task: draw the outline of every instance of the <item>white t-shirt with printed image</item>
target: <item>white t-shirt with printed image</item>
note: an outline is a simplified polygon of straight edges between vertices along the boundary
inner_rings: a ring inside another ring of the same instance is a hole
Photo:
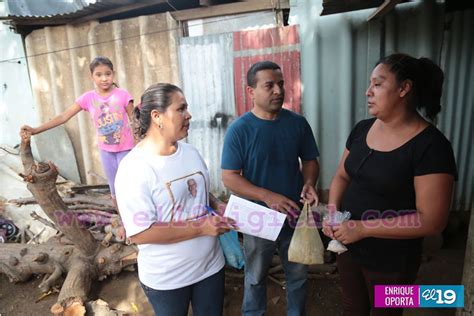
[[[206,215],[207,211],[205,207],[208,203],[209,182],[209,175],[206,165],[197,150],[190,144],[179,142],[177,152],[169,156],[157,156],[136,146],[121,162],[115,179],[116,194],[121,217],[128,237],[135,235],[147,229],[156,222],[189,221]],[[203,236],[184,241],[170,244],[138,244],[139,252],[137,261],[139,278],[144,285],[157,290],[169,290],[184,287],[200,281],[216,273],[223,268],[225,261],[217,238],[210,236]]]

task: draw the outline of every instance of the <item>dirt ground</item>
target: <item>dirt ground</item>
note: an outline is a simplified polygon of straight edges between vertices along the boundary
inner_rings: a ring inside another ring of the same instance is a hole
[[[462,231],[454,236],[445,238],[444,247],[432,253],[428,252],[427,258],[421,266],[417,284],[461,284],[465,245],[466,231]],[[92,294],[93,299],[99,298],[109,303],[111,307],[119,310],[126,311],[133,315],[154,315],[138,282],[136,272],[123,272],[119,275],[97,283]],[[40,294],[38,288],[41,278],[37,277],[25,283],[15,284],[10,284],[5,275],[0,275],[0,316],[27,315],[50,315],[49,308],[56,302],[57,294],[51,295],[40,301],[36,302]],[[308,315],[315,316],[335,316],[342,315],[337,273],[330,275],[323,275],[309,281],[307,308]],[[229,316],[240,315],[240,309],[242,298],[243,278],[232,273],[226,277],[225,309],[224,315]],[[269,280],[268,285],[268,315],[280,316],[285,314],[285,306],[286,302],[284,288]],[[456,310],[450,309],[412,309],[404,311],[404,315],[411,316],[428,315],[433,316],[450,315],[454,316]]]

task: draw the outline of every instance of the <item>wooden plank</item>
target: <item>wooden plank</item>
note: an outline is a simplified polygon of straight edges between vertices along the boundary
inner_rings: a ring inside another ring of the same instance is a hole
[[[199,0],[199,5],[201,6],[205,6],[205,7],[213,5],[222,4],[215,0]]]
[[[370,15],[367,19],[367,21],[371,21],[371,20],[380,18],[384,16],[390,12],[396,5],[402,1],[403,0],[385,0],[383,4],[375,10],[375,12]]]
[[[91,190],[108,190],[109,188],[110,187],[106,184],[99,184],[97,185],[78,185],[71,187],[71,190],[75,192],[81,192]]]
[[[58,25],[62,25],[66,24],[70,22],[70,19],[60,19],[42,18],[38,19],[36,18],[32,18],[20,19],[13,17],[2,17],[1,16],[0,21],[10,21],[9,23],[12,25],[19,25],[23,26],[26,25],[41,26]]]
[[[322,16],[327,15],[347,12],[377,7],[383,3],[383,0],[353,0],[349,1],[345,0],[323,0],[323,9],[320,15]]]
[[[184,21],[214,17],[221,16],[238,14],[277,9],[290,9],[289,0],[262,0],[256,1],[238,2],[207,7],[170,12],[174,19],[178,21]]]
[[[141,9],[167,3],[167,0],[148,0],[147,2],[141,3],[136,3],[128,5],[120,6],[120,7],[109,10],[98,12],[90,15],[84,16],[70,22],[72,25],[77,24],[83,23],[88,21],[95,20],[106,17],[134,10]]]

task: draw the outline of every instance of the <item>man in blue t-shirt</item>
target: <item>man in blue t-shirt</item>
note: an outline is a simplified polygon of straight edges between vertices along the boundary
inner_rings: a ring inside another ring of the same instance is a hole
[[[247,92],[253,100],[253,108],[234,122],[229,128],[225,136],[221,165],[224,185],[235,194],[283,213],[290,213],[299,210],[303,201],[314,202],[317,198],[315,187],[319,171],[317,159],[319,154],[311,128],[304,117],[282,108],[285,96],[284,83],[281,68],[273,62],[266,61],[253,64],[247,73]],[[244,234],[245,271],[244,292],[242,315],[263,315],[266,310],[266,277],[275,251],[278,247],[286,277],[287,297],[287,315],[305,315],[307,269],[306,265],[288,262],[288,249],[294,230],[287,220],[275,242]]]

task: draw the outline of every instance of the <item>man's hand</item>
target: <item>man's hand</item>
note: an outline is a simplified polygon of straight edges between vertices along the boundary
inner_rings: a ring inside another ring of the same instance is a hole
[[[279,212],[287,214],[291,214],[297,210],[299,211],[299,207],[298,206],[295,202],[288,198],[280,194],[275,193],[270,191],[268,191],[265,195],[263,201],[268,207]]]
[[[316,192],[315,187],[309,184],[305,184],[303,187],[301,194],[301,198],[300,202],[302,203],[309,202],[310,205],[313,205],[313,203],[316,203],[316,206],[319,202],[319,200]]]

